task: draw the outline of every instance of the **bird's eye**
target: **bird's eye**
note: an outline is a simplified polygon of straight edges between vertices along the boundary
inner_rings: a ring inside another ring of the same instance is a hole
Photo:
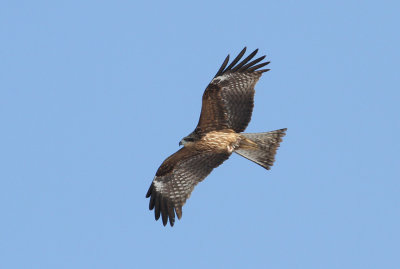
[[[189,142],[193,142],[195,140],[192,138],[185,138],[185,141]]]

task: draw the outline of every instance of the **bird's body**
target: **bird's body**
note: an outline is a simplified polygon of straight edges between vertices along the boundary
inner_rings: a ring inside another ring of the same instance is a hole
[[[238,147],[241,140],[241,136],[237,133],[230,129],[223,130],[217,131],[212,131],[204,135],[200,140],[193,142],[189,142],[185,143],[184,147],[192,148],[193,150],[206,151],[223,152],[232,153],[234,149]]]
[[[167,225],[168,220],[173,227],[176,214],[180,220],[182,213],[182,207],[190,195],[197,183],[202,181],[212,170],[224,162],[234,152],[268,169],[273,165],[275,155],[281,139],[285,134],[286,129],[263,133],[242,133],[250,121],[254,103],[254,87],[261,75],[270,69],[257,70],[270,62],[266,62],[256,65],[266,57],[264,56],[249,62],[256,55],[257,49],[242,61],[238,63],[246,51],[245,47],[227,68],[229,55],[225,60],[218,72],[203,94],[202,107],[199,123],[193,132],[182,139],[180,143],[183,147],[165,160],[159,168],[146,196],[150,198],[149,208],[155,210],[155,218],[162,216],[163,224]]]

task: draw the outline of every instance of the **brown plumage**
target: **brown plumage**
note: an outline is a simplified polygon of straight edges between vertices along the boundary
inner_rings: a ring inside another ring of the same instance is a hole
[[[182,207],[197,184],[210,174],[212,170],[222,164],[234,152],[268,169],[273,165],[275,155],[286,129],[282,129],[265,133],[241,134],[246,128],[251,118],[254,104],[255,85],[263,73],[270,69],[259,69],[269,64],[269,62],[259,63],[264,60],[265,56],[252,60],[258,51],[257,49],[239,63],[245,52],[245,47],[234,60],[227,67],[229,60],[229,54],[226,58],[217,73],[204,92],[202,100],[202,106],[200,118],[197,126],[193,132],[181,140],[183,147],[164,161],[157,171],[153,181],[145,197],[150,197],[149,210],[154,209],[156,221],[161,215],[164,227],[169,222],[172,227],[175,221],[175,213],[179,220],[182,215]]]

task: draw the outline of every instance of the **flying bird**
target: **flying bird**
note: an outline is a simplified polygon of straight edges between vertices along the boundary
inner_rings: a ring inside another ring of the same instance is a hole
[[[210,174],[212,170],[222,164],[234,152],[269,170],[274,162],[276,151],[285,134],[286,128],[268,132],[258,133],[242,133],[250,122],[254,104],[255,85],[263,73],[271,69],[261,69],[271,62],[262,62],[266,56],[253,59],[259,49],[254,51],[241,61],[246,51],[246,46],[228,66],[229,54],[225,59],[222,65],[204,92],[202,99],[202,107],[199,121],[194,131],[180,141],[179,145],[184,145],[177,152],[167,158],[160,166],[145,197],[150,198],[149,209],[154,210],[156,221],[161,217],[164,227],[169,222],[172,227],[175,221],[175,214],[180,220],[182,216],[182,207],[190,196],[195,186]]]

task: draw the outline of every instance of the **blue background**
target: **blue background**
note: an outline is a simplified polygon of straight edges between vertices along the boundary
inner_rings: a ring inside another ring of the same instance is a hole
[[[398,1],[347,1],[223,1],[181,2],[159,1],[144,3],[136,1],[4,1],[0,9],[0,257],[1,268],[400,268],[400,166],[399,7]],[[199,117],[202,93],[228,53],[234,56],[245,46],[267,55],[272,70],[264,75],[256,86],[255,109],[247,132],[260,132],[287,127],[288,131],[271,172],[234,155],[197,187],[183,210],[183,218],[172,228],[155,221],[145,196],[156,170],[165,158],[177,150],[179,140],[193,130]]]

